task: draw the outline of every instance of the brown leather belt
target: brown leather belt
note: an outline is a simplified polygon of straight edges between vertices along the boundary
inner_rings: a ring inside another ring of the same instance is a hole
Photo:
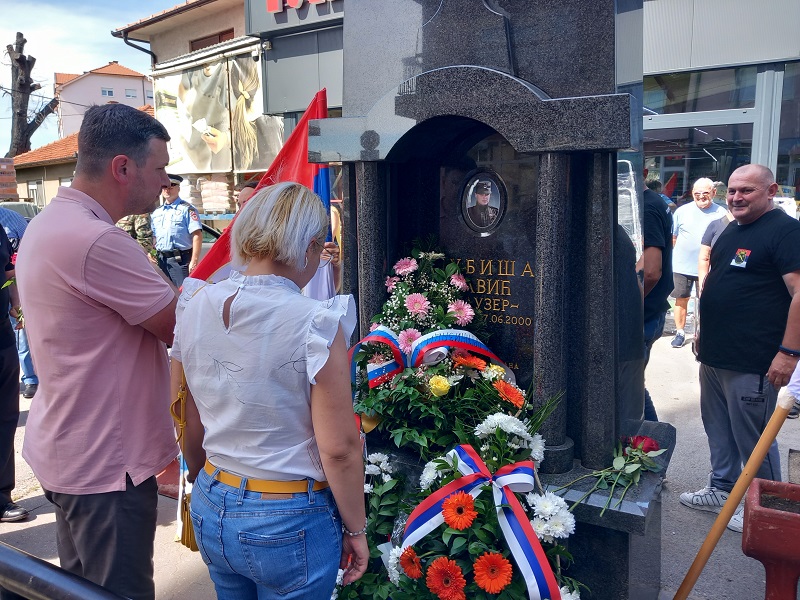
[[[255,492],[285,494],[308,492],[308,480],[276,481],[278,480],[262,480],[251,478],[243,478],[239,476],[219,469],[206,460],[204,471],[212,477],[216,471],[215,480],[235,488],[240,488],[242,479],[246,479],[245,490]],[[330,487],[327,481],[315,481],[313,487],[314,492]]]

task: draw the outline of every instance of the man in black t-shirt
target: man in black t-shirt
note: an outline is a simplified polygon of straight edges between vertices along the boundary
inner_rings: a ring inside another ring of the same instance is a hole
[[[672,216],[669,208],[658,194],[650,189],[645,189],[643,195],[644,203],[643,216],[644,250],[641,261],[643,273],[644,303],[644,315],[645,369],[649,360],[650,351],[654,342],[662,336],[665,323],[665,316],[669,306],[667,299],[673,288],[672,261]],[[657,414],[649,393],[645,387],[644,398],[644,420],[657,421]]]
[[[735,170],[728,181],[727,204],[736,222],[722,232],[711,250],[710,270],[703,286],[700,305],[703,322],[699,342],[701,413],[709,444],[712,470],[707,487],[680,495],[681,504],[701,510],[719,512],[740,475],[776,405],[778,389],[788,383],[800,356],[800,223],[780,210],[774,210],[773,199],[778,189],[771,171],[760,165],[746,165]],[[780,481],[779,449],[775,441],[755,476],[759,478]],[[742,532],[743,511],[741,506],[728,523],[728,529]]]

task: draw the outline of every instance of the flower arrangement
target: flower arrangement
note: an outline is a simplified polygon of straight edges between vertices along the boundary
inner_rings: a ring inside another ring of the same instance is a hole
[[[469,286],[457,267],[440,253],[416,251],[396,263],[386,282],[389,298],[373,321],[372,331],[353,351],[357,376],[354,386],[356,411],[372,418],[378,424],[367,436],[367,446],[383,443],[382,452],[367,453],[365,490],[368,510],[367,534],[371,551],[371,565],[361,580],[337,591],[338,597],[404,600],[431,598],[450,600],[527,597],[530,585],[540,586],[540,597],[577,600],[580,585],[564,572],[571,559],[562,542],[574,531],[575,521],[562,498],[543,491],[534,467],[544,459],[544,441],[538,431],[557,404],[559,397],[534,408],[530,395],[516,385],[514,375],[473,333],[453,327],[469,327],[480,333],[482,319],[461,295]],[[524,556],[512,548],[529,544],[530,549]]]
[[[622,492],[613,507],[618,509],[630,488],[639,481],[643,472],[657,472],[662,468],[652,459],[664,453],[667,449],[660,449],[657,441],[647,436],[634,436],[618,441],[615,449],[613,462],[611,467],[587,474],[556,490],[556,492],[570,487],[578,481],[588,478],[596,478],[595,485],[571,506],[570,512],[593,493],[598,490],[609,490],[608,497],[600,514],[602,516],[609,507],[616,489],[621,488]]]

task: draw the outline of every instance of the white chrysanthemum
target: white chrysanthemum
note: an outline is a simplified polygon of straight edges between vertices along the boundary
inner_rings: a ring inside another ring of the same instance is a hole
[[[535,515],[544,519],[552,518],[567,507],[566,502],[559,496],[551,492],[546,492],[542,495],[531,493],[527,495],[526,499],[533,510]]]
[[[580,600],[580,596],[579,592],[575,591],[571,591],[568,587],[565,586],[560,588],[560,593],[562,600]]]
[[[365,473],[368,475],[379,475],[381,472],[381,468],[377,465],[369,464],[365,466]]]
[[[570,534],[574,532],[575,523],[573,515],[567,511],[563,511],[552,517],[547,521],[547,529],[546,533],[554,538],[567,538]]]
[[[426,464],[420,477],[420,486],[422,490],[426,490],[430,488],[439,476],[437,466],[434,461],[431,461]]]
[[[367,494],[372,493],[373,489],[373,485],[371,484],[364,484],[364,493]]]
[[[389,555],[387,569],[390,581],[397,587],[399,584],[400,573],[398,568],[399,564],[399,558],[403,550],[401,547],[393,547]]]
[[[384,483],[385,483],[392,480],[392,479],[391,475],[387,473],[383,473],[382,475],[382,479]]]
[[[526,427],[523,422],[513,416],[502,413],[496,413],[489,416],[475,428],[475,434],[482,439],[494,434],[498,428],[506,432],[519,438],[515,443],[530,442],[534,440],[528,432]]]
[[[385,473],[391,473],[393,472],[393,468],[391,464],[390,465],[388,461],[383,461],[385,462],[381,462],[379,466],[381,470]]]
[[[373,453],[367,456],[367,460],[369,463],[374,464],[386,463],[389,459],[387,455],[383,453]]]
[[[539,517],[534,517],[530,522],[533,529],[537,536],[540,540],[544,540],[547,536],[547,522],[543,519]]]
[[[530,443],[531,455],[531,459],[539,463],[544,460],[544,456],[545,444],[544,440],[540,434],[535,434],[532,439]]]

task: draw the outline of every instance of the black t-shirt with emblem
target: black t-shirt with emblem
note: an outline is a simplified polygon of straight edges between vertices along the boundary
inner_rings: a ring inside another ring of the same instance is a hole
[[[793,271],[800,270],[800,223],[779,209],[768,211],[753,223],[742,225],[731,224],[720,235],[712,249],[709,272],[700,301],[701,324],[698,359],[708,366],[747,373],[766,374],[783,338],[791,298],[782,276]]]

